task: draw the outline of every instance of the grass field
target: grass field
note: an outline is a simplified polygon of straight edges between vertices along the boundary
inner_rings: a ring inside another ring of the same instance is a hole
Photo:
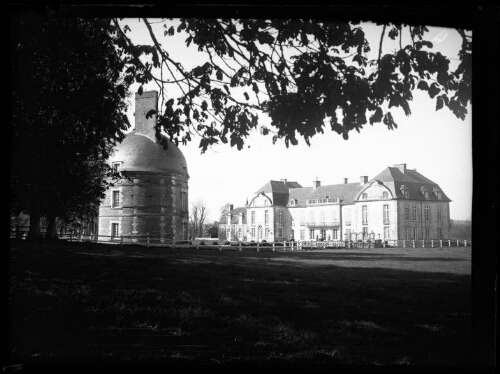
[[[134,363],[215,365],[219,364],[398,365],[470,365],[471,361],[469,342],[470,332],[470,282],[471,248],[408,248],[271,252],[151,248],[63,242],[36,246],[23,241],[11,241],[10,258],[10,327],[9,352],[12,364],[113,364]]]

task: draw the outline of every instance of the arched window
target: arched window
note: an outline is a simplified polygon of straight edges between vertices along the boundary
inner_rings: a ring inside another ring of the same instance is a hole
[[[383,200],[384,199],[388,199],[388,192],[386,191],[384,191],[382,195]]]
[[[367,193],[363,193],[362,196],[362,200],[366,200],[367,198]]]

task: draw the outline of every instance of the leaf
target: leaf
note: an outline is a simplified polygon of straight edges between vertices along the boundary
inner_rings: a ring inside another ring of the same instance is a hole
[[[146,117],[146,119],[148,119],[153,116],[153,115],[157,113],[157,111],[153,109],[151,109],[151,110],[147,112]]]
[[[242,93],[244,94],[246,100],[249,100],[249,96],[247,92]]]
[[[206,101],[204,99],[201,105],[203,111],[207,111],[208,109],[208,105]]]
[[[381,108],[379,107],[377,107],[374,114],[370,117],[370,124],[377,123],[381,122],[383,117],[383,112]]]
[[[434,98],[441,90],[436,83],[433,83],[429,89],[428,93],[431,98]]]
[[[426,81],[423,80],[419,81],[419,82],[417,86],[418,89],[428,91],[429,89],[429,87]]]
[[[168,35],[169,35],[171,36],[175,34],[175,31],[173,26],[171,26],[168,31]]]
[[[444,101],[442,97],[440,96],[438,96],[436,100],[436,111],[442,109],[443,107]]]

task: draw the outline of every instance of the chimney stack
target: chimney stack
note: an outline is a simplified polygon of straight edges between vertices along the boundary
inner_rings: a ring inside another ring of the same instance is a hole
[[[406,165],[408,164],[396,164],[393,166],[397,168],[404,174],[406,171]]]
[[[233,210],[234,210],[234,205],[232,204],[228,204],[229,213],[230,212]]]
[[[314,189],[318,188],[321,184],[321,182],[316,178],[315,182],[314,180],[313,183],[313,187]]]
[[[286,179],[281,179],[282,182],[286,184],[287,183],[287,179],[285,178]]]
[[[146,119],[146,115],[152,110],[158,111],[158,93],[155,91],[146,91],[141,94],[137,93],[135,95],[135,110],[134,114],[135,118],[135,132],[149,137],[156,142],[157,140],[155,135],[155,131],[154,127],[157,121],[157,114],[150,115]]]
[[[348,184],[348,178],[344,178],[344,184]]]
[[[360,183],[361,185],[365,185],[368,181],[368,176],[361,176],[360,179]]]

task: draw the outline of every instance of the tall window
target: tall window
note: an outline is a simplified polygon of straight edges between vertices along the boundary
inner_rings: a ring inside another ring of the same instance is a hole
[[[363,205],[362,208],[362,223],[363,225],[367,225],[368,223],[368,209],[367,205]]]
[[[263,231],[262,226],[259,226],[258,229],[258,239],[262,239],[263,233]]]
[[[119,223],[112,223],[111,226],[111,237],[113,238],[117,238],[119,235]]]
[[[430,209],[428,205],[427,204],[424,208],[424,218],[426,223],[429,223],[430,219]]]
[[[415,205],[414,204],[412,208],[413,214],[413,221],[416,222],[417,220],[417,206]]]
[[[265,210],[264,215],[265,221],[265,225],[268,225],[269,223],[269,211],[267,210]]]
[[[310,240],[314,240],[315,238],[315,234],[314,230],[315,231],[314,229],[310,229]]]
[[[300,240],[305,240],[305,231],[306,230],[302,229],[300,231]]]
[[[113,191],[112,194],[112,207],[119,207],[120,203],[120,192],[118,191]]]
[[[279,224],[283,224],[283,210],[279,210],[278,217],[278,222]]]
[[[333,240],[337,240],[338,238],[338,234],[339,230],[337,229],[333,229]]]
[[[242,237],[242,230],[240,227],[238,230],[238,237],[241,241]]]
[[[278,236],[279,238],[283,238],[283,226],[279,226],[278,229]]]
[[[384,227],[384,239],[388,239],[390,236],[390,234],[389,227]]]
[[[405,230],[405,240],[410,240],[411,230],[411,228],[410,227],[406,227]]]
[[[389,218],[389,205],[387,204],[383,206],[383,218],[384,224],[388,224],[390,223]]]
[[[442,206],[438,206],[437,209],[438,209],[437,212],[437,217],[438,223],[442,223]]]
[[[430,239],[429,228],[430,227],[426,227],[424,232],[425,234],[425,240],[429,240]]]
[[[410,221],[410,213],[409,206],[405,205],[405,221]]]
[[[413,229],[413,239],[417,240],[418,238],[418,229],[419,228],[415,227]]]
[[[439,227],[438,230],[438,239],[443,239],[442,230],[443,229]]]
[[[252,211],[251,214],[251,224],[254,225],[255,225],[255,211]],[[255,236],[254,234],[253,236]]]
[[[346,240],[351,240],[351,229],[346,229]]]
[[[268,227],[266,227],[265,230],[265,238],[268,239],[269,237],[269,233],[270,231]]]
[[[182,212],[186,212],[187,208],[187,194],[185,192],[181,192],[181,208]]]
[[[256,231],[254,226],[253,228],[252,226],[251,233],[252,238],[255,238]]]
[[[366,227],[363,227],[362,231],[362,235],[364,240],[368,239],[368,227],[364,226]]]

